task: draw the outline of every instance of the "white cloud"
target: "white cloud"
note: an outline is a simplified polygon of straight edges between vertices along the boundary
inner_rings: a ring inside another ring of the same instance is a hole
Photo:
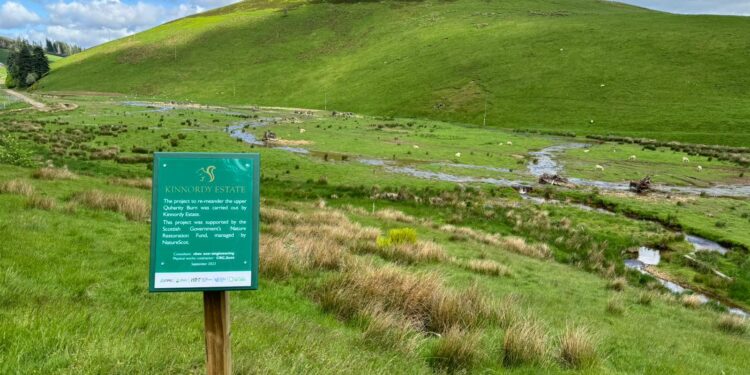
[[[30,24],[38,22],[42,19],[37,14],[29,10],[21,4],[13,1],[7,1],[0,6],[0,29],[10,29],[24,27]]]
[[[115,29],[120,28],[136,29],[136,28],[155,25],[165,18],[167,10],[163,7],[142,2],[127,5],[119,0],[94,0],[92,1],[74,1],[66,3],[62,1],[46,6],[49,13],[49,22],[54,25],[69,26],[81,26],[85,28],[98,27]]]

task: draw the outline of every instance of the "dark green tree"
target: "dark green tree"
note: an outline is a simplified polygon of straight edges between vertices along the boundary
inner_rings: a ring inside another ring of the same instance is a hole
[[[38,46],[35,46],[32,51],[32,70],[37,76],[37,80],[47,74],[50,70],[49,62],[42,47]]]

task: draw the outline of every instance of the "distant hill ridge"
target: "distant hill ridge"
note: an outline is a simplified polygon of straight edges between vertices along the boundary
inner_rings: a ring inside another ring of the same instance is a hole
[[[76,90],[114,92],[220,104],[253,104],[337,109],[379,115],[427,117],[482,125],[486,116],[486,124],[493,127],[572,131],[581,134],[615,134],[704,143],[750,144],[750,65],[745,52],[750,48],[750,18],[738,17],[674,15],[611,2],[591,0],[443,1],[247,1],[185,18],[86,51],[56,63],[51,74],[40,83],[43,90]]]

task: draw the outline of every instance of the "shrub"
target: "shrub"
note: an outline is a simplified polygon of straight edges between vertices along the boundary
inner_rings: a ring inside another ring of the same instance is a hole
[[[434,348],[431,358],[431,365],[437,369],[452,373],[457,371],[470,369],[480,356],[480,335],[476,332],[469,332],[458,327],[451,327],[442,337]]]
[[[506,366],[515,366],[525,364],[540,364],[546,362],[549,351],[548,342],[548,338],[545,329],[539,321],[528,318],[511,325],[506,331],[503,346],[504,354],[502,363]]]
[[[743,334],[748,330],[746,319],[740,316],[731,314],[724,314],[718,319],[717,324],[718,328],[725,332],[737,334]]]
[[[18,179],[14,179],[0,184],[0,193],[15,194],[25,196],[31,196],[34,192],[34,188],[31,184],[26,181]]]
[[[18,139],[9,135],[0,135],[0,163],[28,167],[33,166],[34,163],[32,158],[33,154],[33,151],[19,142]]]
[[[562,336],[560,343],[560,359],[564,365],[574,368],[582,368],[589,367],[597,361],[597,356],[595,340],[591,335],[586,327],[576,327],[568,326]]]
[[[67,167],[60,168],[44,167],[33,172],[32,177],[37,179],[50,180],[78,179],[78,177],[74,172],[69,171]]]

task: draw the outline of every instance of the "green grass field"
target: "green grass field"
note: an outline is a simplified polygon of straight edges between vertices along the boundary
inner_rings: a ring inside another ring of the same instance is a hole
[[[438,2],[328,3],[253,0],[166,24],[148,31],[99,46],[54,64],[53,73],[40,84],[44,91],[96,91],[224,104],[253,104],[332,109],[378,115],[427,118],[481,124],[486,106],[488,126],[499,128],[527,128],[573,131],[583,134],[621,134],[698,143],[745,145],[750,141],[747,91],[749,72],[745,60],[735,53],[747,44],[750,21],[742,17],[695,16],[672,15],[614,3],[590,0],[489,2],[484,1]]]

